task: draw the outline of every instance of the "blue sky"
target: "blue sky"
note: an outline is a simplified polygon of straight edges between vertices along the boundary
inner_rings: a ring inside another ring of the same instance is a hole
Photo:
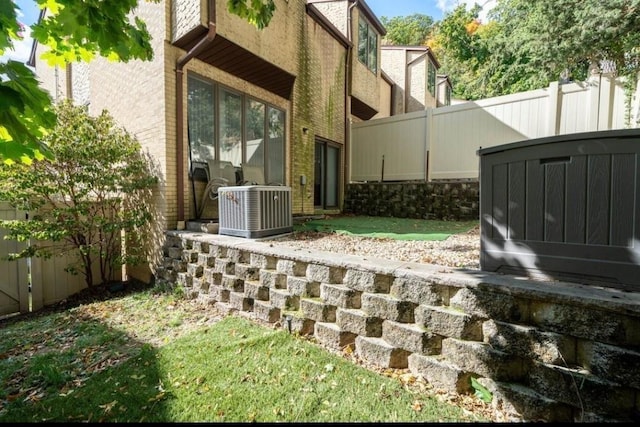
[[[417,13],[430,16],[435,20],[440,20],[443,15],[444,2],[436,0],[365,0],[370,9],[375,13],[378,18],[385,16],[390,18],[396,16],[409,16]]]

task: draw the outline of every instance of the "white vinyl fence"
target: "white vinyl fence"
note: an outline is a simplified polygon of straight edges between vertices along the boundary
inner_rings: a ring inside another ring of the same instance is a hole
[[[57,256],[47,259],[38,258],[22,259],[14,261],[8,261],[4,259],[8,254],[17,252],[26,243],[19,243],[12,240],[5,240],[6,231],[0,228],[0,316],[17,313],[25,313],[31,311],[36,311],[46,306],[52,305],[86,288],[85,278],[82,274],[72,275],[64,270],[71,259],[71,254]],[[7,220],[27,220],[24,212],[18,211],[5,202],[0,202],[0,219]],[[94,277],[99,277],[99,263],[94,263]],[[28,291],[31,284],[31,292]]]
[[[392,181],[478,178],[479,164],[477,153],[479,149],[528,139],[572,133],[637,127],[628,124],[626,100],[622,81],[605,75],[595,75],[589,81],[561,85],[553,82],[548,88],[481,100],[353,124],[351,131],[350,182],[369,181]]]

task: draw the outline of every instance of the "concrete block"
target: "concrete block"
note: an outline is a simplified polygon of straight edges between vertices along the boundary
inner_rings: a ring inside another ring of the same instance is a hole
[[[226,258],[216,258],[214,267],[216,271],[224,274],[231,275],[235,274],[235,263]]]
[[[494,349],[488,344],[475,342],[458,340],[453,338],[447,338],[442,340],[442,356],[446,358],[452,363],[464,370],[475,374],[479,376],[492,378],[498,381],[514,381],[523,380],[524,372],[523,360],[518,357]]]
[[[343,330],[355,333],[355,334],[370,337],[382,337],[382,319],[375,317],[368,316],[365,312],[359,309],[351,309],[337,308],[336,315],[336,324]]]
[[[244,280],[244,293],[247,298],[251,298],[255,300],[264,301],[269,301],[269,288],[265,286],[260,285],[259,281]]]
[[[255,281],[259,280],[259,273],[260,269],[255,266],[247,264],[235,264],[235,275],[240,278],[244,280],[255,280]]]
[[[215,261],[216,257],[206,253],[199,253],[197,259],[197,263],[202,266],[205,267],[211,267],[215,266]]]
[[[405,350],[393,347],[381,338],[357,336],[355,340],[356,354],[368,362],[380,367],[395,368],[403,369],[408,367],[408,357],[410,353]]]
[[[306,298],[300,298],[300,308],[304,317],[308,318],[317,322],[335,322],[336,318],[336,307],[324,304],[322,301],[314,300]]]
[[[276,268],[277,272],[283,273],[289,276],[304,277],[306,273],[307,266],[308,264],[304,262],[293,260],[287,260],[281,259],[277,261]]]
[[[268,270],[260,269],[260,275],[259,280],[262,286],[278,289],[286,289],[287,276],[274,270]]]
[[[414,314],[415,304],[407,301],[402,301],[392,296],[385,294],[379,294],[363,293],[361,297],[361,308],[364,312],[373,317],[378,317],[387,320],[391,320],[403,323],[414,323]]]
[[[187,265],[187,274],[191,275],[194,277],[200,277],[203,275],[204,269],[202,265],[199,265],[194,263],[190,263],[188,264]]]
[[[394,277],[388,275],[378,274],[372,272],[354,269],[348,269],[345,274],[344,281],[345,285],[357,291],[373,293],[389,293],[390,287]]]
[[[431,384],[437,389],[463,394],[469,393],[472,391],[470,379],[471,379],[471,374],[465,371],[445,360],[436,356],[426,355],[415,353],[408,356],[408,368],[414,375],[423,377],[427,382]]]
[[[431,355],[440,353],[441,347],[442,337],[432,333],[419,325],[413,324],[405,324],[388,320],[385,320],[382,325],[382,337],[386,342],[395,347],[401,348],[412,353],[417,353]]]
[[[253,311],[254,300],[250,298],[245,297],[244,292],[230,292],[229,299],[229,305],[233,308],[239,311]]]
[[[311,281],[304,277],[299,277],[287,276],[287,283],[286,288],[292,295],[296,295],[304,297],[316,298],[320,296],[320,282]]]
[[[332,267],[323,265],[313,264],[308,264],[306,271],[306,275],[307,279],[321,283],[336,284],[342,283],[345,272],[344,268]]]
[[[228,275],[224,274],[222,278],[221,284],[224,289],[235,292],[243,292],[244,288],[244,280],[232,275]]]
[[[447,307],[423,305],[419,305],[415,310],[415,317],[416,323],[442,336],[472,341],[483,341],[482,326],[482,321],[477,317],[472,316],[466,313]]]
[[[283,310],[298,310],[300,307],[300,297],[296,295],[291,295],[287,290],[277,289],[269,289],[269,300],[271,301],[272,305]]]
[[[343,331],[340,327],[333,323],[316,322],[314,328],[314,335],[320,343],[328,347],[340,350],[345,348],[345,347],[354,343],[356,335],[348,331]]]
[[[254,300],[253,305],[253,310],[255,314],[256,318],[270,323],[274,323],[281,319],[281,311],[278,307],[274,307],[268,302],[264,301]]]
[[[327,304],[343,308],[349,308],[358,309],[361,305],[361,296],[362,292],[360,292],[343,285],[333,285],[322,283],[320,286],[320,298]]]

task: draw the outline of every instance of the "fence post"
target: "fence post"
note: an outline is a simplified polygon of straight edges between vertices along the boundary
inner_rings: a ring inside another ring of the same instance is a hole
[[[612,118],[614,94],[613,90],[615,86],[612,82],[612,76],[608,72],[607,74],[601,75],[599,93],[599,99],[598,130],[609,130],[612,126]]]
[[[548,121],[547,136],[553,136],[557,135],[559,131],[558,127],[559,123],[560,109],[561,102],[559,102],[559,97],[561,93],[559,90],[559,83],[556,81],[550,83],[548,90]]]
[[[426,182],[429,182],[431,179],[431,171],[432,169],[430,164],[433,157],[431,151],[436,144],[433,140],[434,130],[433,108],[426,108],[425,127],[425,140],[424,153],[426,157],[425,162],[426,166],[425,177]]]
[[[590,69],[590,74],[587,80],[587,82],[589,89],[589,104],[587,110],[587,131],[597,131],[598,129],[600,94],[600,84],[601,76],[598,71]]]

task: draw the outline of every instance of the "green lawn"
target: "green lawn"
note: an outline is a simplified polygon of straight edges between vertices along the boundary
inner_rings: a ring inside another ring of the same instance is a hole
[[[319,219],[311,219],[294,227],[295,231],[335,232],[341,234],[348,234],[366,237],[389,238],[400,240],[444,240],[453,234],[464,233],[479,225],[478,220],[470,221],[446,221],[383,217],[337,215]]]
[[[473,422],[485,420],[428,394],[428,385],[406,371],[386,376],[364,368],[345,354],[335,354],[307,339],[278,328],[263,326],[241,317],[221,316],[210,307],[206,309],[182,298],[180,293],[162,292],[156,289],[133,292],[116,298],[86,303],[63,310],[0,323],[0,422],[221,422],[273,421],[292,422],[336,422],[341,421],[388,422]]]

